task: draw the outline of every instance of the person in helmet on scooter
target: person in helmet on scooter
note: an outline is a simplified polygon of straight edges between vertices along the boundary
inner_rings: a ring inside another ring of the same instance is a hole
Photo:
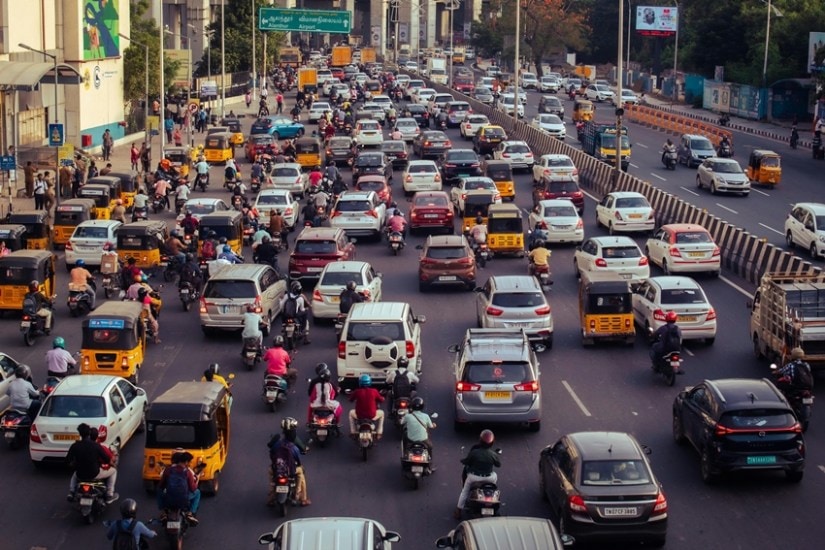
[[[288,352],[283,348],[284,344],[284,338],[280,335],[276,335],[273,340],[273,347],[267,350],[262,359],[268,364],[264,374],[278,376],[285,379],[290,387],[294,385],[297,379],[298,371],[291,367],[292,358]]]
[[[75,266],[70,272],[70,280],[68,286],[69,291],[84,292],[89,296],[90,304],[90,310],[95,310],[96,296],[95,288],[93,285],[94,281],[94,277],[85,267],[86,263],[83,259],[79,259],[75,262]]]
[[[51,377],[62,378],[70,374],[74,374],[77,363],[72,354],[65,350],[65,339],[59,336],[53,339],[53,348],[46,353],[47,372],[47,376]]]
[[[308,412],[308,422],[311,422],[313,410],[319,408],[327,408],[333,411],[336,426],[340,423],[340,418],[343,410],[339,401],[335,399],[336,395],[336,390],[331,381],[331,372],[326,363],[319,363],[316,368],[316,378],[310,381],[309,391],[308,391],[310,402]]]
[[[49,334],[52,326],[52,301],[45,296],[40,290],[40,283],[36,280],[32,280],[29,284],[28,291],[23,300],[23,312],[31,315],[35,315],[43,319],[43,325],[45,334]]]
[[[481,432],[478,443],[472,447],[466,457],[461,460],[466,476],[454,513],[455,519],[461,519],[462,511],[471,488],[474,483],[481,482],[497,483],[497,475],[493,468],[501,466],[499,455],[491,448],[496,438],[491,430],[486,429]]]
[[[298,421],[291,417],[283,418],[281,423],[282,433],[274,435],[267,444],[269,451],[271,463],[270,470],[270,487],[267,502],[267,506],[275,506],[277,501],[276,484],[276,479],[281,476],[294,477],[296,484],[294,497],[300,506],[304,507],[311,504],[307,494],[306,474],[302,466],[301,455],[307,453],[307,447],[297,435]]]
[[[408,369],[409,365],[409,360],[405,357],[401,357],[397,359],[395,369],[387,373],[386,384],[391,390],[391,394],[393,401],[401,398],[409,398],[413,397],[417,385],[420,381],[419,377],[413,372]]]
[[[370,419],[376,422],[376,429],[377,441],[383,437],[384,411],[380,408],[380,404],[384,402],[384,398],[376,389],[372,388],[372,378],[367,374],[361,374],[358,381],[359,387],[351,393],[349,400],[355,403],[355,407],[349,412],[350,428],[350,433],[353,438],[357,437],[358,432],[357,423],[358,419]]]
[[[535,241],[533,249],[528,254],[529,263],[528,264],[528,275],[535,275],[537,268],[542,269],[549,270],[549,260],[552,254],[550,250],[546,248],[544,240],[539,239]]]
[[[433,449],[429,434],[429,430],[435,429],[436,425],[428,414],[424,412],[425,404],[423,397],[415,396],[411,402],[411,412],[403,417],[401,424],[403,431],[403,450],[406,451],[408,445],[414,443],[421,443],[426,446],[432,459]]]
[[[142,550],[148,548],[148,544],[145,539],[152,539],[157,536],[156,532],[150,529],[142,522],[137,519],[137,504],[134,499],[128,498],[121,503],[120,507],[121,519],[114,521],[104,523],[108,526],[107,539],[112,540],[116,549],[124,546],[117,546],[120,539],[125,536],[134,538],[134,548],[139,548]]]
[[[310,344],[308,317],[311,306],[302,293],[303,288],[299,281],[292,281],[289,292],[283,296],[280,303],[280,307],[283,319],[293,318],[296,319],[298,326],[303,334],[304,340],[304,344]]]
[[[19,365],[14,372],[14,377],[7,387],[7,394],[9,398],[9,409],[27,414],[33,422],[41,406],[40,394],[31,382],[31,375],[30,368],[25,365]]]
[[[365,301],[365,297],[357,291],[357,285],[355,281],[350,280],[340,294],[339,301],[339,312],[343,315],[347,315],[352,307],[355,303],[361,303]]]
[[[776,386],[786,395],[797,392],[804,391],[812,391],[814,378],[809,364],[803,360],[805,354],[803,349],[799,347],[794,347],[791,351],[791,361],[784,366],[773,372]]]
[[[676,322],[679,316],[673,311],[668,311],[665,316],[666,324],[661,326],[652,336],[653,344],[650,351],[650,357],[654,362],[659,358],[672,352],[680,351],[681,347],[681,331]]]

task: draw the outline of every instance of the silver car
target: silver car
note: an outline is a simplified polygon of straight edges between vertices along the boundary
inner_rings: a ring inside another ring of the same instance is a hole
[[[698,188],[708,188],[712,194],[727,192],[748,195],[750,191],[750,181],[736,159],[711,157],[704,160],[697,169],[696,183]]]
[[[534,276],[491,276],[483,287],[476,288],[476,306],[478,326],[482,328],[523,328],[531,341],[543,342],[548,348],[552,348],[554,324],[551,309],[538,282]]]
[[[297,197],[302,198],[305,192],[306,186],[306,179],[302,172],[301,165],[297,163],[280,163],[273,166],[271,177],[274,188],[287,190]]]

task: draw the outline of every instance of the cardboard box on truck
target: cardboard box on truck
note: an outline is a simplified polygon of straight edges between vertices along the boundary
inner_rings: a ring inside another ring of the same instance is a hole
[[[375,63],[377,59],[376,54],[376,50],[370,47],[368,48],[362,48],[361,53],[361,63],[366,64],[371,63]]]
[[[313,67],[303,67],[299,69],[298,76],[298,88],[307,93],[316,93],[318,85],[317,69]]]
[[[332,50],[331,66],[336,67],[342,67],[348,65],[352,62],[352,50],[350,46],[335,46]],[[363,56],[363,49],[362,54]]]

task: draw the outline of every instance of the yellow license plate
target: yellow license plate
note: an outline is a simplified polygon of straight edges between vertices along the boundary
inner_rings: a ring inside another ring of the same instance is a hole
[[[500,399],[502,400],[510,398],[510,392],[502,391],[485,391],[485,398],[490,399]]]
[[[338,296],[331,296],[330,298],[329,296],[330,303],[339,303],[340,301],[340,297]]]
[[[696,316],[678,316],[678,321],[683,322],[694,322],[698,319],[697,318]]]
[[[689,257],[696,257],[694,258],[704,257],[705,253],[701,252],[691,252],[687,255],[689,255]]]
[[[76,434],[55,434],[53,437],[54,440],[59,441],[72,441],[79,440],[79,436]]]
[[[642,217],[642,215],[640,214],[630,214],[629,217],[631,219],[641,219]]]

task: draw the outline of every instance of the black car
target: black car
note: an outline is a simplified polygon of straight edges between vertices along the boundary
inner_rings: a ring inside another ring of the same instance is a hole
[[[393,171],[392,164],[388,161],[383,151],[369,150],[361,150],[354,160],[352,167],[352,178],[353,185],[357,180],[359,176],[366,174],[374,174],[383,175],[388,181],[392,181]]]
[[[409,116],[415,119],[420,128],[428,129],[430,125],[429,123],[430,115],[425,105],[409,103],[405,106],[405,110],[410,112]]]
[[[391,162],[393,168],[404,168],[408,164],[409,158],[406,143],[402,140],[385,140],[381,146],[381,150],[385,153],[386,158]]]
[[[539,480],[541,493],[549,503],[561,534],[571,535],[577,542],[646,542],[655,547],[664,545],[667,531],[668,504],[660,483],[656,480],[646,456],[650,449],[644,448],[629,434],[618,432],[580,432],[563,436],[558,442],[542,450],[539,461]]]
[[[701,477],[707,484],[715,481],[721,474],[742,470],[783,470],[789,481],[798,482],[803,478],[806,451],[801,426],[794,415],[792,408],[779,390],[767,379],[732,379],[706,380],[679,393],[673,402],[672,432],[674,440],[679,443],[687,441],[699,452]]]
[[[443,181],[448,184],[467,176],[478,176],[482,175],[479,158],[473,150],[469,149],[451,149],[440,156],[437,162]]]
[[[538,107],[538,113],[545,113],[556,114],[562,119],[565,111],[563,104],[559,98],[555,96],[543,95],[540,99]]]
[[[326,161],[333,160],[336,165],[347,164],[354,156],[354,149],[352,145],[352,139],[349,137],[338,136],[340,137],[333,137],[327,142],[325,153]]]
[[[444,132],[436,130],[424,131],[415,137],[412,143],[414,153],[420,158],[435,157],[447,151],[452,147],[452,143]]]

